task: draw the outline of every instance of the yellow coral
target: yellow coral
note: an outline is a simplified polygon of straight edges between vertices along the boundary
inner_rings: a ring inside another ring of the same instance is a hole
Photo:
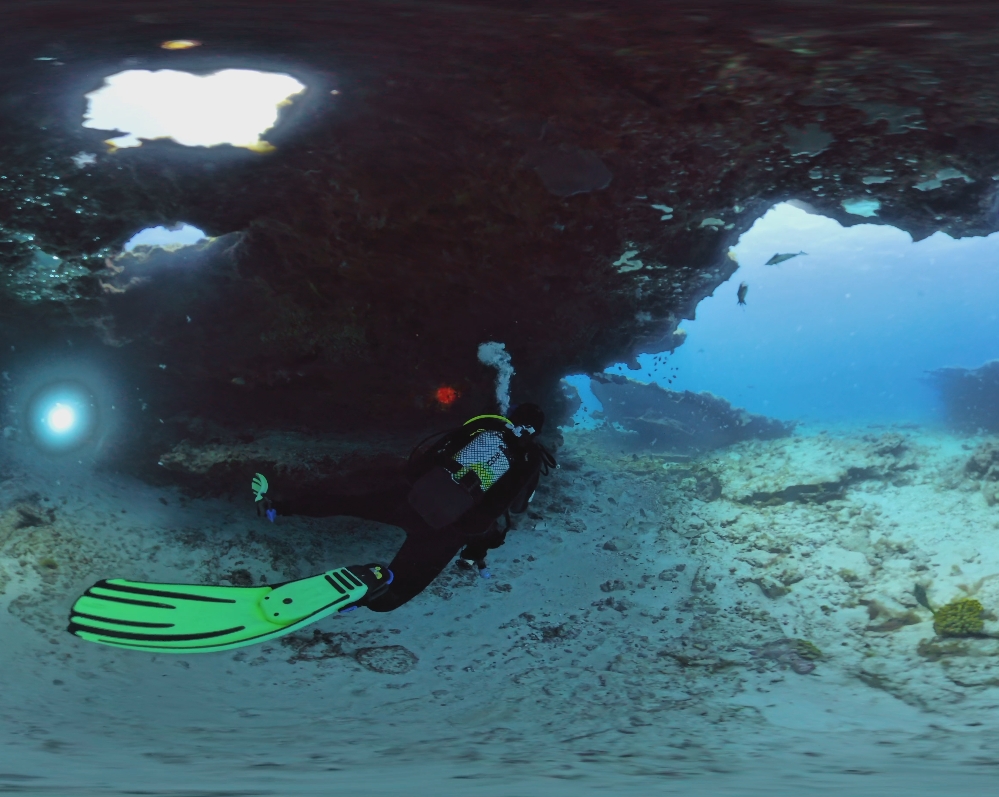
[[[934,631],[940,636],[965,636],[978,634],[983,631],[984,625],[982,616],[983,612],[983,606],[979,601],[972,599],[959,599],[939,608],[934,615]]]

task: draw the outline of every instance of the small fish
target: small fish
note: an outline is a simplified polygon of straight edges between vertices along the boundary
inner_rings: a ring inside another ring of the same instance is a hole
[[[748,290],[748,285],[742,281],[739,286],[737,292],[738,305],[747,305],[745,300]]]
[[[799,253],[779,253],[772,256],[764,265],[775,265],[800,255],[805,255],[809,254],[802,251],[797,252]]]
[[[914,587],[913,593],[916,600],[923,607],[932,612],[934,611],[929,603],[927,593],[925,587],[921,584],[916,583]]]

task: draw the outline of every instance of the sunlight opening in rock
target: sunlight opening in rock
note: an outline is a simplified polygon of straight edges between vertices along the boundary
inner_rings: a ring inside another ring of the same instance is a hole
[[[674,352],[641,353],[631,365],[620,363],[605,369],[608,375],[656,384],[668,391],[708,391],[752,412],[784,420],[832,424],[902,422],[936,423],[944,410],[929,374],[950,366],[972,369],[999,357],[999,316],[994,307],[999,291],[999,235],[954,239],[940,231],[915,243],[909,234],[889,225],[864,223],[846,227],[834,220],[783,202],[762,215],[730,251],[740,268],[697,305],[695,319],[682,321],[688,337]],[[568,394],[583,401],[573,420],[584,428],[602,426],[601,405],[590,387],[590,376],[576,374],[565,379]]]
[[[187,246],[209,238],[202,230],[184,223],[180,223],[169,227],[160,226],[143,229],[131,238],[124,246],[124,251],[131,251],[136,247],[142,245],[169,247]]]
[[[305,90],[305,86],[290,75],[241,69],[226,69],[204,77],[176,70],[129,70],[107,77],[103,87],[86,95],[88,105],[82,126],[102,130],[116,130],[123,133],[106,140],[112,149],[142,146],[143,140],[169,138],[182,145],[211,147],[226,144],[261,152],[272,151],[275,147],[260,137],[277,123],[279,107],[290,104],[292,98]]]

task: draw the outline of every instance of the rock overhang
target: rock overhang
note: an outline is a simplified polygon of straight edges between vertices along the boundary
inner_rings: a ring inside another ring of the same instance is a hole
[[[90,4],[84,16],[74,4],[11,5],[8,12],[18,36],[0,57],[5,87],[0,135],[0,267],[23,288],[37,251],[66,262],[66,281],[38,280],[31,307],[7,289],[7,323],[72,331],[118,347],[120,368],[150,396],[152,434],[185,433],[171,418],[201,414],[236,425],[360,430],[436,428],[490,408],[496,374],[475,358],[481,342],[502,341],[514,360],[513,400],[539,400],[559,420],[568,409],[558,379],[667,347],[678,322],[736,269],[728,248],[773,204],[791,198],[843,223],[890,223],[921,239],[940,229],[955,237],[989,234],[999,226],[999,93],[988,78],[996,59],[994,26],[981,23],[993,11],[959,3],[911,9],[901,4],[763,8],[737,3],[616,3],[581,11],[553,2],[522,9],[498,1],[449,5],[300,3],[276,13],[272,4],[217,2],[188,7],[113,3]],[[153,141],[133,150],[107,153],[103,133],[81,127],[84,93],[124,68],[166,68],[204,73],[223,68],[255,68],[294,74],[308,87],[302,101],[288,105],[268,139],[277,149],[267,154]],[[140,282],[121,246],[140,228],[184,221],[220,239],[174,270],[164,261]],[[163,40],[194,38],[203,45],[180,53],[161,50]],[[460,398],[443,408],[433,398],[443,384]],[[80,152],[96,154],[94,163],[74,164]]]

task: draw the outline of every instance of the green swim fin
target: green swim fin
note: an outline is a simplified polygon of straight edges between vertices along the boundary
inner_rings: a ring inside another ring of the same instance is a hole
[[[68,631],[85,640],[122,648],[165,653],[189,653],[225,650],[263,642],[290,633],[331,614],[356,608],[362,600],[376,597],[386,590],[394,576],[384,565],[371,564],[334,569],[315,576],[270,586],[250,587],[182,585],[128,581],[120,579],[100,580],[73,603]]]

